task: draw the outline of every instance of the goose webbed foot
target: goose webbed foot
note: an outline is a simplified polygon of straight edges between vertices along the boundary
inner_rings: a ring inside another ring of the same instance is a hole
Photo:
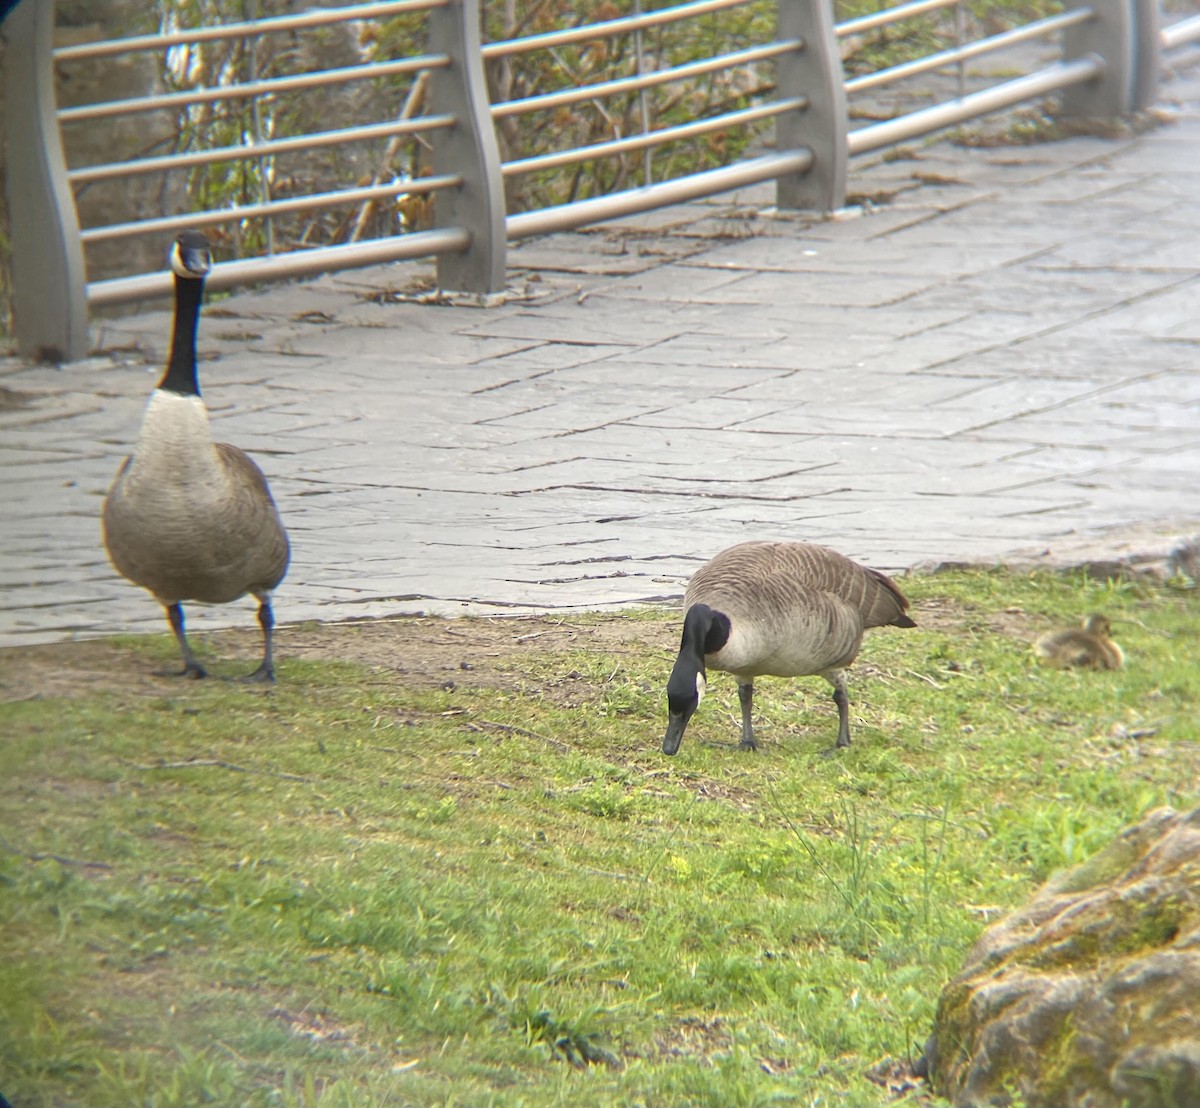
[[[746,749],[741,741],[735,743],[729,740],[717,739],[701,738],[696,740],[699,744],[712,749],[727,750],[739,750]]]
[[[177,678],[184,678],[197,680],[209,677],[207,670],[194,659],[185,660],[184,668],[180,670],[174,670],[162,669],[154,671],[154,676]]]
[[[276,675],[273,665],[263,661],[255,670],[241,678],[241,681],[247,683],[255,683],[274,684],[276,681]]]

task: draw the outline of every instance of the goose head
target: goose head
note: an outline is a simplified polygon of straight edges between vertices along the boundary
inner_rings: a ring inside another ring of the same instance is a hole
[[[706,676],[702,660],[698,667],[681,656],[676,662],[667,686],[669,717],[668,725],[662,746],[663,753],[673,755],[677,752],[688,723],[703,697],[706,687]]]
[[[186,230],[179,234],[172,246],[169,257],[170,268],[178,278],[194,280],[204,280],[212,269],[212,257],[207,239],[203,233],[193,230]]]
[[[667,684],[669,719],[662,746],[663,754],[674,755],[678,750],[688,723],[701,702],[706,689],[705,655],[718,652],[729,638],[731,622],[728,616],[703,604],[695,604],[686,611],[680,649]]]
[[[1099,639],[1106,639],[1111,637],[1111,622],[1105,615],[1097,613],[1089,616],[1082,622],[1083,630],[1089,634]]]

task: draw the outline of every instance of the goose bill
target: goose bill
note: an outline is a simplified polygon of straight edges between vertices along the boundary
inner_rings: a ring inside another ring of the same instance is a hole
[[[672,713],[669,717],[668,727],[662,745],[662,752],[667,755],[672,755],[676,754],[680,746],[688,721],[688,716],[681,713]]]

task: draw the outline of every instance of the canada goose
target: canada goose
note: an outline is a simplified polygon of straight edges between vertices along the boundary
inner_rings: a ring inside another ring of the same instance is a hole
[[[1103,614],[1094,614],[1087,617],[1079,628],[1072,628],[1046,633],[1035,642],[1035,652],[1048,665],[1054,668],[1080,668],[1100,670],[1114,670],[1122,667],[1124,660],[1123,650],[1111,637],[1111,623]]]
[[[149,400],[134,453],[120,466],[103,506],[104,544],[114,568],[130,581],[149,590],[163,604],[183,657],[183,677],[204,678],[205,670],[194,657],[186,637],[181,602],[228,603],[250,592],[259,600],[258,619],[264,635],[263,661],[248,679],[274,681],[271,593],[286,573],[290,554],[288,539],[262,471],[241,449],[213,440],[208,414],[200,395],[196,361],[196,335],[204,282],[212,264],[208,242],[198,231],[180,233],[169,256],[175,279],[175,311],[171,353],[165,372]]]
[[[908,602],[894,582],[882,573],[860,565],[830,549],[803,542],[752,542],[741,543],[716,555],[696,572],[686,589],[684,624],[679,652],[667,685],[669,721],[662,747],[664,754],[676,754],[688,723],[706,691],[706,666],[734,674],[737,680],[742,717],[742,748],[757,749],[752,726],[753,679],[761,674],[786,677],[820,675],[832,684],[840,718],[836,748],[850,745],[845,667],[855,660],[866,628],[880,626],[915,627],[914,621],[905,614]]]

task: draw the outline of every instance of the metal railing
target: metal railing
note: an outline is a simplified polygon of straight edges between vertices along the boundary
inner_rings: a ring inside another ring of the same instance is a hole
[[[1200,14],[1180,20],[1169,26],[1163,28],[1160,33],[1160,43],[1163,51],[1171,51],[1200,43]]]
[[[170,275],[125,261],[125,244],[150,239],[159,255],[163,238],[186,226],[210,227],[251,254],[216,266],[209,284],[217,288],[410,258],[436,256],[440,288],[488,296],[503,291],[506,241],[578,226],[772,180],[780,209],[831,210],[844,203],[848,159],[1048,94],[1061,93],[1064,115],[1112,118],[1146,107],[1155,95],[1160,52],[1200,41],[1200,16],[1160,29],[1154,0],[1067,0],[1063,12],[995,34],[968,40],[963,0],[911,0],[836,26],[826,0],[677,0],[609,20],[484,43],[481,34],[481,0],[389,0],[314,9],[305,13],[54,48],[54,0],[22,0],[7,19],[8,199],[12,231],[14,308],[20,349],[24,356],[72,359],[87,353],[87,308],[122,303],[168,292]],[[353,64],[222,75],[206,84],[190,80],[186,66],[214,44],[238,44],[250,60],[277,36],[385,26],[406,19],[403,56],[360,51]],[[620,50],[632,41],[626,71],[501,98],[488,96],[488,76],[537,51],[572,78],[567,51]],[[160,84],[136,96],[64,106],[56,104],[54,69],[135,56],[153,58]],[[130,199],[122,215],[79,219],[95,188],[120,191],[137,180],[174,180],[203,172],[243,173],[248,194],[206,207],[176,185],[156,208]],[[741,8],[744,25],[770,4],[775,11],[772,31],[713,56],[674,58],[646,46],[648,38]],[[935,50],[877,71],[844,76],[844,46],[898,26],[947,18],[954,22]],[[607,192],[505,213],[505,192],[546,175],[615,163],[633,183]],[[183,123],[158,141],[168,147],[70,165],[71,134],[167,116]],[[370,89],[377,116],[309,133],[275,132],[292,97],[345,95]],[[847,98],[877,95],[915,77],[957,74],[949,93],[934,103],[851,129]],[[609,132],[598,139],[524,152],[497,136],[521,133],[527,121],[599,111]],[[287,157],[355,151],[375,169],[350,185],[286,180],[280,168]],[[1036,44],[1055,56],[1027,72],[967,89],[968,63]],[[743,136],[744,151],[724,165],[683,172],[663,152],[732,132]],[[730,95],[693,118],[660,118],[653,99],[669,90],[683,95],[721,81]],[[307,231],[281,250],[278,229],[301,214],[313,225],[337,211],[339,240],[310,247]],[[247,108],[234,140],[200,141],[202,123]],[[111,276],[86,277],[104,249],[124,268]],[[404,229],[395,225],[398,204],[418,213]],[[388,216],[378,237],[368,237],[380,210]]]

